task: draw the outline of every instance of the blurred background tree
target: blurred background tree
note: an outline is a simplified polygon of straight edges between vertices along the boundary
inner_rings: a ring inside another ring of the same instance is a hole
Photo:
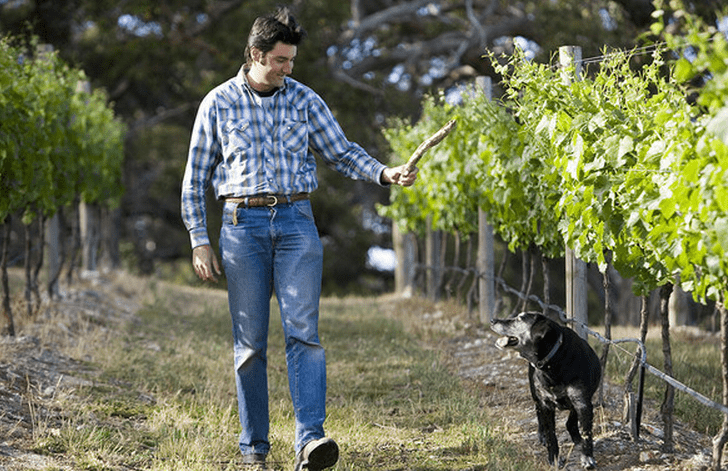
[[[53,46],[64,60],[86,72],[94,87],[104,87],[128,128],[124,178],[127,191],[122,204],[122,240],[132,267],[144,273],[167,270],[179,278],[192,279],[189,242],[179,215],[180,184],[186,158],[190,130],[199,101],[211,88],[236,74],[242,63],[246,36],[255,17],[274,11],[279,0],[0,0],[0,33],[29,43],[34,36]],[[407,156],[391,156],[379,129],[392,116],[417,119],[422,95],[440,90],[456,91],[479,75],[494,75],[483,55],[487,49],[508,54],[517,46],[527,50],[534,60],[545,61],[560,45],[579,44],[585,57],[598,56],[605,46],[627,48],[637,45],[637,37],[649,28],[653,6],[649,0],[450,0],[350,0],[291,0],[290,5],[310,35],[300,48],[293,77],[311,86],[327,101],[350,139],[358,142],[382,162],[401,163]],[[368,184],[353,182],[319,165],[320,188],[313,196],[314,211],[325,246],[324,287],[327,293],[364,292],[391,287],[366,263],[369,247],[391,245],[387,221],[381,221],[373,210],[374,203],[387,201],[387,190]],[[692,1],[692,8],[713,24],[720,0]],[[210,232],[214,239],[220,223],[212,216]]]

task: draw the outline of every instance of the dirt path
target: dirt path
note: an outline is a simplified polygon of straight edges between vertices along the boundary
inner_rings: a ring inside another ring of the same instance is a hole
[[[73,397],[75,389],[88,383],[88,376],[93,374],[79,358],[69,353],[69,345],[83,341],[90,333],[113,329],[115,324],[130,320],[139,307],[143,287],[126,282],[98,279],[65,295],[35,327],[26,329],[27,335],[15,338],[0,338],[0,471],[44,468],[71,469],[49,457],[32,452],[33,437],[45,431],[38,428],[64,419],[64,412],[57,407],[59,397]],[[525,362],[517,356],[495,348],[495,335],[488,330],[472,326],[466,319],[454,318],[436,310],[417,312],[421,327],[436,333],[426,338],[444,338],[448,340],[433,341],[428,347],[442,351],[447,367],[462,379],[481,399],[483,406],[490,410],[498,431],[532,449],[535,460],[546,462],[545,448],[538,444],[534,408],[528,392]],[[679,424],[675,424],[676,453],[661,453],[660,424],[655,405],[646,405],[640,442],[631,441],[628,426],[621,420],[622,390],[607,384],[605,391],[605,404],[595,410],[595,456],[600,471],[706,470],[710,462],[710,437],[689,430]],[[564,428],[565,416],[559,415],[556,422],[563,453],[569,453],[569,440]],[[576,458],[569,457],[565,470],[581,469]],[[44,421],[37,420],[42,414]]]

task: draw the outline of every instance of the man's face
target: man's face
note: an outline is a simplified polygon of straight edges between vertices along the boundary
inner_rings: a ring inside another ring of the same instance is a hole
[[[297,53],[297,46],[283,43],[279,41],[272,50],[265,54],[258,50],[253,48],[252,55],[254,60],[251,70],[252,77],[259,91],[269,91],[274,88],[283,86],[285,77],[292,73],[295,57]]]

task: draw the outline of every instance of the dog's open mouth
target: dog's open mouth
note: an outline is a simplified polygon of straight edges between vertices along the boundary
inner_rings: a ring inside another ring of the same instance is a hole
[[[497,339],[496,344],[497,348],[503,349],[509,347],[513,347],[517,345],[519,341],[517,337],[509,336],[505,336]]]

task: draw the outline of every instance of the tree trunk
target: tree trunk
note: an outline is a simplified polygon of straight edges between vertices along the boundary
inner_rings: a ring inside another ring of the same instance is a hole
[[[57,213],[53,217],[46,232],[48,237],[49,252],[48,281],[47,293],[50,300],[59,294],[59,280],[62,268],[65,258],[63,230],[64,224],[63,209],[59,208]]]
[[[522,307],[522,311],[528,311],[528,302],[532,290],[536,264],[536,256],[535,249],[533,246],[532,249],[528,251],[529,262],[528,279],[525,291],[524,292],[524,297]]]
[[[10,217],[8,216],[2,224],[3,230],[2,254],[0,260],[0,270],[2,274],[3,300],[3,313],[7,324],[5,330],[10,336],[15,337],[15,330],[12,312],[10,302],[9,282],[7,269],[9,246],[9,242],[11,230]]]
[[[457,292],[455,291],[453,287],[457,282],[457,278],[460,274],[458,270],[454,270],[449,278],[445,284],[444,289],[447,299],[451,299],[455,296],[457,296]],[[456,231],[454,234],[454,250],[453,259],[450,266],[460,268],[460,259],[461,237],[460,232]]]
[[[603,274],[604,298],[604,336],[607,340],[611,340],[611,324],[613,315],[611,291],[611,283],[609,275],[609,267],[611,263],[611,254],[605,254],[607,259],[607,267]],[[599,395],[599,403],[603,405],[603,379],[606,368],[610,345],[607,342],[603,347],[602,354],[600,360],[602,371],[602,378]]]
[[[35,296],[36,304],[35,308],[36,312],[40,308],[41,302],[39,283],[39,275],[44,262],[45,252],[44,233],[45,235],[45,223],[46,219],[44,215],[39,215],[38,222],[38,241],[39,245],[38,250],[38,256],[32,275],[32,289]]]
[[[527,287],[528,279],[529,256],[528,251],[522,249],[521,254],[521,284],[519,290],[518,290],[521,294],[525,292]],[[516,315],[520,311],[525,310],[526,306],[526,301],[522,301],[521,299],[517,299],[514,306],[511,316]]]
[[[69,265],[66,272],[66,282],[69,286],[72,283],[74,270],[76,269],[78,251],[80,247],[80,233],[79,229],[78,204],[77,202],[71,206],[71,239],[68,247],[69,257],[68,255]]]
[[[466,253],[465,267],[472,267],[472,244],[473,238],[472,236],[468,238]],[[464,292],[464,286],[468,279],[468,275],[464,275],[461,279],[456,288],[456,291],[460,297]],[[472,303],[471,297],[467,296],[468,308],[468,313],[473,308]],[[479,298],[482,304],[482,296]]]
[[[669,299],[673,288],[672,284],[669,283],[662,286],[660,290],[660,312],[662,323],[662,334],[664,365],[664,371],[668,376],[673,376],[669,330],[670,326],[669,317]],[[663,421],[664,429],[664,437],[663,450],[669,452],[673,452],[673,420],[674,398],[674,388],[671,384],[666,384],[664,399],[660,409],[660,413]]]
[[[639,349],[635,355],[632,365],[625,381],[624,410],[624,421],[631,421],[632,425],[632,431],[633,439],[637,440],[639,436],[639,423],[638,425],[639,414],[636,408],[637,401],[632,391],[632,382],[636,373],[639,368],[643,368],[640,360],[642,353]],[[640,322],[640,340],[643,346],[646,340],[649,322],[649,302],[647,294],[641,297]]]
[[[716,309],[720,311],[721,327],[721,355],[723,396],[723,404],[728,406],[728,311],[723,303],[716,303]],[[724,415],[721,431],[713,439],[712,465],[714,471],[720,471],[722,458],[723,448],[728,439],[728,415]]]
[[[549,262],[549,258],[542,256],[542,263],[543,289],[543,298],[544,303],[543,314],[546,315],[548,314],[550,304],[550,283]]]
[[[25,297],[27,313],[28,318],[32,316],[32,287],[31,264],[32,241],[30,224],[24,224],[25,244],[25,258],[24,262],[25,284]]]

